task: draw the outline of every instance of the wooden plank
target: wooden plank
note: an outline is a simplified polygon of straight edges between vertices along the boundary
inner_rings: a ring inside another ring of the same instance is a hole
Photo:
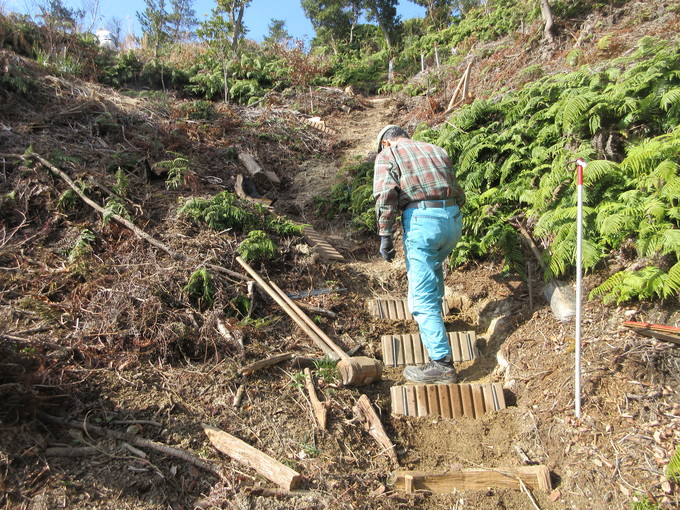
[[[405,394],[405,399],[406,403],[405,408],[405,416],[417,416],[416,391],[414,386],[404,386],[403,390]]]
[[[497,404],[498,405],[497,401],[494,397],[494,392],[492,384],[482,384],[483,397],[485,412],[487,413],[498,410]]]
[[[449,469],[446,473],[437,474],[409,471],[399,471],[395,473],[396,480],[394,486],[395,490],[406,490],[406,476],[412,476],[412,490],[426,490],[441,494],[449,493],[455,490],[482,490],[490,487],[505,488],[521,490],[520,480],[531,489],[547,492],[551,491],[550,473],[547,467],[543,465],[507,467],[489,469],[461,469],[457,470]]]
[[[387,303],[388,309],[388,317],[395,319],[399,318],[396,307],[398,302],[391,300],[390,299]]]
[[[452,354],[452,358],[454,362],[459,362],[465,360],[461,351],[459,333],[453,333],[449,338],[449,342],[451,346]]]
[[[449,418],[453,418],[451,402],[449,390],[452,385],[447,385],[439,384],[441,385],[436,385],[439,399],[440,409],[440,413],[442,417]]]
[[[481,384],[470,384],[471,389],[473,401],[473,405],[475,410],[475,417],[479,418],[484,415],[486,411],[484,403],[484,395],[483,390]]]
[[[398,350],[397,354],[395,357],[396,363],[399,365],[405,365],[405,361],[404,346],[401,337],[395,337],[394,341],[394,345]]]
[[[421,417],[429,414],[427,393],[427,389],[426,385],[416,385],[415,388],[416,392],[417,408],[417,416]]]
[[[406,474],[405,476],[404,474],[404,491],[408,494],[412,494],[414,491],[414,477],[411,475]]]
[[[309,225],[305,225],[303,229],[302,234],[308,244],[317,250],[320,257],[326,261],[344,261],[344,257],[319,234]]]
[[[204,431],[215,448],[233,459],[250,467],[269,480],[275,483],[286,490],[291,490],[297,487],[301,479],[300,474],[264,453],[241,440],[221,430],[206,424],[202,424]]]
[[[466,332],[457,332],[458,342],[460,346],[461,354],[461,359],[465,359],[470,360],[474,358],[473,352],[471,352],[469,340]]]
[[[383,357],[383,363],[387,366],[397,366],[395,361],[394,342],[394,336],[389,335],[381,336],[381,341]]]
[[[469,345],[470,359],[474,359],[479,356],[479,352],[477,346],[477,342],[476,333],[473,331],[466,331],[465,334],[467,341]]]
[[[461,393],[459,384],[452,384],[448,385],[450,397],[452,414],[452,418],[459,418],[464,416],[464,412]]]
[[[464,416],[474,419],[476,417],[474,404],[472,396],[472,390],[469,384],[460,384],[458,386],[460,390],[463,413]]]
[[[386,336],[381,337],[383,359],[386,365],[391,366],[400,366],[406,364],[415,364],[419,365],[429,362],[430,358],[419,334],[388,335],[393,341],[389,346],[382,341]],[[451,348],[453,362],[470,361],[477,357],[476,342],[475,332],[471,331],[466,332],[451,332],[447,333],[447,338]],[[409,357],[407,362],[404,356],[404,350],[410,353],[414,353],[413,357]],[[390,348],[394,354],[393,356],[390,352]]]
[[[430,415],[441,416],[441,411],[439,403],[439,398],[438,389],[436,384],[426,384],[427,392],[428,406]]]
[[[424,364],[423,345],[421,341],[416,341],[412,336],[409,342],[414,353],[414,359],[416,365],[420,365]]]
[[[415,365],[415,358],[413,350],[413,344],[410,342],[403,342],[404,358],[404,365]]]
[[[492,386],[493,392],[497,402],[499,403],[497,409],[506,409],[506,403],[504,395],[503,388],[501,383],[493,383]]]
[[[401,320],[405,320],[406,317],[402,301],[394,301],[395,317],[397,319]]]
[[[392,405],[392,414],[397,415],[403,415],[405,414],[403,394],[403,387],[399,386],[392,386],[390,389]]]

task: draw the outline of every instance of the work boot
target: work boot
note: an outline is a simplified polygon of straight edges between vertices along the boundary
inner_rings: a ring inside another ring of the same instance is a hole
[[[457,382],[457,376],[450,355],[440,360],[434,360],[422,366],[416,367],[411,366],[404,369],[403,375],[408,381],[416,383],[433,384],[448,384]]]

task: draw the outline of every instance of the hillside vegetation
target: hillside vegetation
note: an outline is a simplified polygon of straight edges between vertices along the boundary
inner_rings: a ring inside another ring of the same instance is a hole
[[[277,19],[264,43],[252,42],[231,16],[248,2],[220,2],[212,17],[200,26],[173,16],[159,31],[146,24],[144,36],[134,48],[106,49],[78,25],[76,13],[55,0],[35,18],[0,11],[0,400],[0,505],[11,508],[129,508],[528,508],[524,493],[494,489],[437,495],[423,490],[409,495],[392,490],[390,475],[397,467],[351,414],[359,393],[369,395],[397,449],[400,467],[418,470],[542,463],[551,469],[554,493],[536,495],[540,508],[675,508],[680,502],[679,356],[674,344],[640,338],[620,325],[624,318],[679,326],[680,282],[680,1],[551,0],[551,27],[539,1],[428,2],[425,19],[398,20],[391,8],[396,2],[302,2],[317,31],[312,42],[293,41]],[[380,295],[402,295],[406,287],[403,266],[378,260],[372,183],[374,135],[387,123],[402,124],[417,138],[445,147],[467,194],[463,240],[452,255],[446,283],[455,303],[446,329],[476,331],[482,356],[459,371],[464,382],[504,382],[509,409],[481,420],[438,420],[389,416],[389,387],[402,381],[399,369],[386,366],[384,381],[360,390],[338,386],[333,362],[316,360],[313,376],[329,412],[329,431],[318,430],[310,416],[302,369],[289,363],[244,377],[241,366],[283,352],[319,356],[293,323],[244,277],[237,255],[289,293],[326,289],[305,301],[314,321],[346,347],[380,358],[380,335],[414,330],[413,325],[370,318],[363,302]],[[577,225],[575,160],[584,159],[583,266],[585,272],[584,419],[573,418],[573,324],[557,321],[540,293],[545,282],[574,280]],[[217,454],[204,437],[201,422],[215,423],[304,474],[303,493],[267,492],[254,472]],[[137,433],[190,453],[191,461],[157,453],[147,458],[112,437],[77,425],[86,423]],[[348,260],[341,264],[326,263],[302,240],[305,223],[328,236]],[[248,178],[238,157],[248,153],[282,182]],[[317,130],[307,120],[318,115],[329,129]]]

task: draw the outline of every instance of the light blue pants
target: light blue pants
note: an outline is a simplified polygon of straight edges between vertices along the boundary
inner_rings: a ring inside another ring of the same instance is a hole
[[[457,205],[444,208],[424,208],[405,209],[402,214],[403,236],[408,284],[408,307],[418,324],[422,341],[432,360],[438,360],[452,353],[447,337],[442,312],[442,300],[444,296],[444,281],[442,263],[447,259],[462,236],[462,216]]]

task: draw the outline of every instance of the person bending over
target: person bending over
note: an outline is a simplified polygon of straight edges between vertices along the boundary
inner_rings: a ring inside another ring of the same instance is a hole
[[[418,324],[420,335],[431,361],[423,366],[405,368],[404,377],[409,381],[417,383],[451,383],[457,380],[441,310],[444,288],[443,264],[462,237],[462,216],[460,210],[465,203],[465,195],[455,176],[451,162],[444,149],[428,143],[411,140],[401,126],[387,125],[378,135],[378,154],[375,161],[373,189],[380,240],[380,255],[390,263],[395,255],[392,238],[394,222],[401,211],[403,239],[408,285],[408,308]]]

